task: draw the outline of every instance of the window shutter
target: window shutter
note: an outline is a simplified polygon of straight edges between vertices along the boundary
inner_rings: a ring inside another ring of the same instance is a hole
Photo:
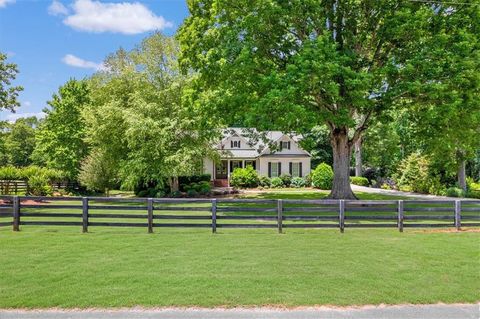
[[[302,177],[303,176],[302,171],[302,162],[300,162],[299,165],[299,176]]]
[[[289,174],[292,175],[292,162],[289,162]]]
[[[290,151],[291,147],[291,143],[292,142],[288,141],[288,148]]]
[[[242,148],[241,147],[240,145],[242,144],[240,144],[241,142],[242,141],[238,141],[238,148]]]
[[[268,162],[268,177],[270,178],[272,174],[271,173],[271,162]]]
[[[279,150],[282,151],[283,147],[281,140],[279,143]]]
[[[231,139],[231,148],[233,148],[233,141]]]
[[[281,168],[281,164],[282,163],[278,162],[278,176],[280,176],[282,171]]]

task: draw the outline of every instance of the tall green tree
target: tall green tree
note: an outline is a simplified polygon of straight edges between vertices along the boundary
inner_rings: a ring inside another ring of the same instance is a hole
[[[199,162],[209,151],[211,136],[217,133],[212,128],[214,123],[204,119],[201,109],[190,96],[190,78],[180,73],[177,59],[179,48],[176,40],[156,32],[143,41],[132,51],[119,50],[114,54],[108,57],[105,64],[109,67],[109,71],[95,76],[91,79],[92,101],[84,113],[87,124],[87,139],[94,150],[98,150],[117,163],[117,173],[125,187],[132,188],[140,183],[162,183],[168,180],[172,190],[178,189],[178,176],[194,174]]]
[[[58,93],[53,95],[53,99],[47,103],[51,106],[43,110],[47,115],[40,125],[36,135],[36,146],[32,157],[36,163],[55,169],[63,171],[69,179],[76,179],[80,168],[80,164],[87,154],[88,147],[85,141],[85,125],[82,115],[82,110],[90,100],[88,86],[86,81],[80,81],[72,79],[60,87]]]
[[[275,125],[286,131],[306,129],[324,123],[328,126],[333,153],[334,179],[331,198],[355,198],[349,183],[349,169],[353,146],[372,122],[382,121],[384,112],[400,106],[408,106],[420,99],[427,100],[432,98],[430,94],[420,95],[420,88],[425,84],[437,81],[440,73],[430,71],[444,68],[444,59],[451,54],[453,45],[471,34],[472,25],[478,26],[479,17],[478,6],[430,1],[384,0],[377,1],[343,0],[292,0],[288,1],[212,0],[189,0],[190,15],[179,30],[182,51],[181,62],[185,71],[199,71],[198,90],[206,108],[210,108],[225,122],[234,122],[241,117],[246,124],[262,129]]]
[[[6,63],[7,55],[0,52],[0,110],[4,109],[14,111],[16,107],[20,105],[17,99],[18,97],[18,93],[24,89],[20,86],[12,86],[12,82],[16,77],[18,73],[18,69],[16,64],[12,63]]]
[[[38,119],[35,117],[29,117],[27,118],[18,118],[15,122],[8,125],[8,132],[5,139],[5,151],[7,155],[9,164],[19,167],[23,166],[27,166],[32,163],[31,156],[35,147],[35,130],[38,124]]]

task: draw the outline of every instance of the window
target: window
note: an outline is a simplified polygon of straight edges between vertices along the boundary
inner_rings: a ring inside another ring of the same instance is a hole
[[[302,177],[302,167],[301,163],[297,162],[292,162],[294,163],[290,163],[290,173],[292,177]]]
[[[245,163],[245,167],[250,166],[252,166],[253,169],[256,169],[256,161],[248,160],[246,160]]]
[[[291,145],[290,141],[282,141],[279,143],[279,147],[280,151],[284,149],[286,149],[290,150]]]
[[[279,177],[281,174],[281,163],[277,162],[269,162],[269,177],[273,178],[274,177]]]
[[[241,145],[240,141],[231,141],[231,148],[240,148],[241,146]]]

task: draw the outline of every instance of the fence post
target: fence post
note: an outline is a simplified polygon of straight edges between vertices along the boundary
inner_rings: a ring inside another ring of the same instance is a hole
[[[13,231],[19,231],[20,229],[20,198],[17,196],[13,196]]]
[[[148,233],[153,233],[153,200],[152,198],[148,198],[147,200],[147,204],[148,222]]]
[[[345,224],[344,225],[345,215],[345,200],[339,200],[339,227],[342,234],[344,232],[344,228]]]
[[[460,230],[461,228],[461,201],[459,200],[455,200],[455,218],[454,222],[455,224],[456,230]]]
[[[282,199],[278,199],[277,202],[277,219],[278,233],[282,233],[283,221],[283,203]]]
[[[216,199],[212,199],[211,207],[212,217],[212,233],[216,233],[217,224],[216,223],[216,219],[217,205],[217,201]]]
[[[398,200],[398,228],[399,232],[403,232],[404,214],[404,204],[403,200]]]
[[[87,233],[88,231],[88,218],[89,220],[88,213],[88,198],[86,197],[82,197],[82,231],[83,233]]]

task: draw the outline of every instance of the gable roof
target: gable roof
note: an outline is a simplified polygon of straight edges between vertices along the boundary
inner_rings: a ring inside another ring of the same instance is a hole
[[[248,151],[249,157],[257,156],[261,156],[270,153],[270,144],[276,144],[282,137],[287,136],[287,138],[298,144],[299,141],[303,138],[302,135],[294,133],[285,133],[281,131],[259,131],[253,128],[241,128],[231,127],[224,129],[221,144],[223,144],[229,137],[237,136],[247,143],[253,150]],[[247,150],[227,150],[232,153],[233,157],[242,157],[240,153],[247,155]],[[299,147],[301,154],[311,156],[308,152]]]

